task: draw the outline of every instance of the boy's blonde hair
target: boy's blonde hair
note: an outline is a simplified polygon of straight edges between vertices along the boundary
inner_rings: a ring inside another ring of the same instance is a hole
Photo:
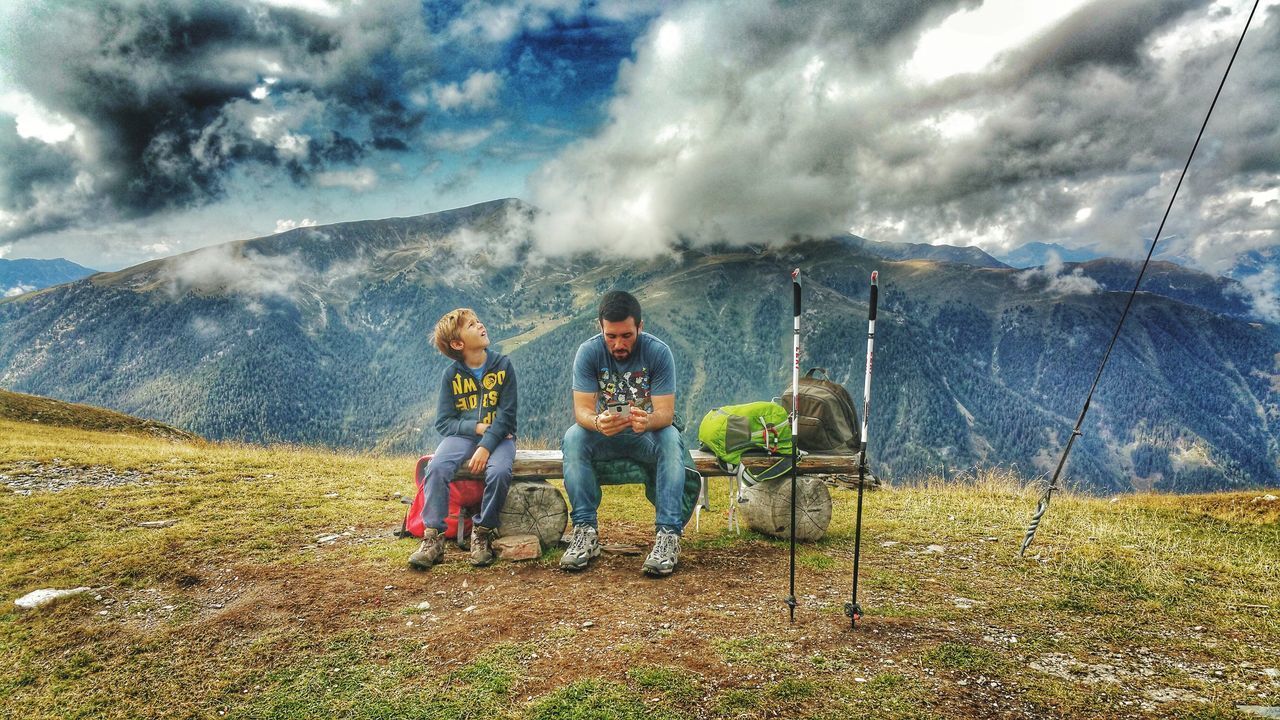
[[[437,322],[434,332],[434,342],[442,354],[455,360],[462,360],[463,356],[462,351],[452,347],[452,342],[460,339],[461,330],[467,323],[470,318],[477,317],[475,312],[469,308],[458,308],[447,313]]]

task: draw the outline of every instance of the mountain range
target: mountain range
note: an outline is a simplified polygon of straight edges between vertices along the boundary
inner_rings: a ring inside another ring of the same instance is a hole
[[[24,293],[76,280],[94,274],[96,271],[61,258],[48,260],[40,259],[10,259],[0,258],[0,297],[11,297]]]
[[[1105,257],[1088,249],[1070,248],[1054,243],[1037,242],[1027,243],[999,256],[998,260],[1008,266],[1021,269],[1043,266],[1055,262],[1085,262]]]
[[[857,396],[865,364],[868,277],[879,269],[881,290],[869,437],[871,465],[880,478],[908,480],[933,471],[951,474],[979,465],[1013,466],[1027,478],[1053,470],[1136,276],[1136,264],[1112,259],[1065,265],[1057,272],[1012,269],[968,252],[973,262],[885,258],[869,243],[840,238],[794,240],[774,248],[683,248],[650,260],[544,257],[522,230],[537,210],[517,200],[501,200],[429,215],[314,227],[203,249],[0,301],[0,387],[98,405],[169,423],[212,439],[305,443],[366,450],[425,451],[437,440],[432,427],[437,381],[445,363],[427,336],[444,311],[471,306],[487,324],[496,347],[510,355],[520,376],[520,438],[556,446],[570,419],[570,365],[576,345],[594,333],[596,303],[603,290],[632,289],[644,305],[645,328],[670,344],[677,362],[678,406],[694,438],[697,422],[711,407],[778,396],[790,381],[791,329],[790,269],[801,267],[804,286],[802,366],[822,366]],[[1067,466],[1067,483],[1096,493],[1148,489],[1187,491],[1277,484],[1280,452],[1275,421],[1280,415],[1280,331],[1253,316],[1234,282],[1169,265],[1149,269]]]

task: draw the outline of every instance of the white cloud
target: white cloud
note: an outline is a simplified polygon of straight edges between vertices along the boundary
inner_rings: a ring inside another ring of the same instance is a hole
[[[627,256],[666,252],[680,242],[780,243],[793,236],[854,233],[877,240],[979,245],[995,252],[1035,240],[1092,248],[1121,257],[1133,256],[1154,232],[1196,130],[1185,108],[1206,106],[1232,44],[1218,41],[1200,53],[1163,60],[1149,58],[1151,39],[1182,23],[1180,7],[1140,0],[1102,14],[1103,3],[956,3],[975,10],[934,16],[945,4],[859,3],[797,4],[771,0],[745,0],[731,4],[694,0],[667,9],[634,44],[635,58],[622,64],[606,120],[595,134],[570,145],[530,176],[531,201],[543,210],[534,232],[547,252],[603,251]],[[1254,46],[1247,44],[1232,73],[1232,118],[1215,123],[1164,235],[1180,237],[1168,249],[1195,258],[1202,248],[1280,243],[1280,226],[1268,214],[1267,194],[1280,180],[1258,148],[1274,148],[1280,134],[1261,100],[1280,77],[1266,43],[1280,19],[1273,11]],[[929,77],[942,77],[943,69],[967,74],[925,83],[907,69],[914,56],[920,73],[933,47],[944,62]],[[1055,291],[1089,292],[1090,283],[1065,277],[1052,284]],[[1242,0],[1229,0],[1237,27],[1243,23]]]
[[[278,234],[299,228],[315,226],[318,222],[307,217],[300,220],[286,219],[277,219],[273,234]]]
[[[1264,266],[1256,273],[1239,279],[1248,300],[1257,316],[1272,323],[1280,322],[1280,274],[1274,266]]]
[[[1070,274],[1061,274],[1064,268],[1063,263],[1057,253],[1051,252],[1045,265],[1041,267],[1029,269],[1016,275],[1015,280],[1020,287],[1025,288],[1044,283],[1043,293],[1052,295],[1091,294],[1101,291],[1101,286],[1091,278],[1084,276],[1081,268],[1076,266]]]
[[[5,258],[12,250],[12,244],[0,244],[0,259]]]
[[[491,126],[458,131],[443,131],[432,134],[427,139],[427,144],[432,148],[457,152],[468,150],[481,144],[490,138],[496,132],[504,127],[505,123],[496,123]]]
[[[432,96],[439,107],[447,111],[462,109],[478,110],[496,106],[498,95],[503,85],[503,78],[495,71],[475,71],[462,83],[434,84],[432,88]]]
[[[42,106],[29,94],[11,91],[0,94],[0,111],[15,118],[17,132],[20,137],[39,140],[48,144],[57,144],[68,140],[76,135],[76,125],[61,115]]]
[[[977,72],[986,68],[1003,53],[1017,47],[1091,1],[1087,0],[1058,0],[1048,3],[1019,0],[986,0],[977,6],[960,10],[947,17],[941,24],[921,35],[914,54],[905,66],[906,72],[915,78],[928,82],[935,82],[956,74]]]
[[[306,274],[306,267],[297,255],[267,256],[244,250],[242,243],[231,243],[202,249],[173,258],[165,264],[165,271],[175,296],[192,290],[196,291],[235,294],[256,298],[274,295],[290,295]]]
[[[7,289],[3,292],[3,297],[8,298],[14,297],[37,289],[33,286],[18,285]]]
[[[329,171],[316,174],[314,180],[319,187],[341,187],[359,192],[363,192],[374,188],[378,183],[378,175],[373,169],[365,167],[347,171]]]
[[[277,7],[299,10],[329,18],[337,18],[341,13],[341,8],[338,4],[324,0],[260,0],[265,4]]]
[[[164,256],[173,253],[173,247],[167,242],[158,242],[152,244],[141,246],[141,250],[153,256]]]

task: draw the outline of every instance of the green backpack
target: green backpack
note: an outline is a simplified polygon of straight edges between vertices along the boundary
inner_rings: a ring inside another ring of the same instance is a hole
[[[779,461],[765,470],[750,474],[742,472],[743,482],[748,486],[784,475],[790,470],[793,450],[788,409],[770,401],[760,401],[714,408],[706,414],[699,425],[698,437],[702,447],[714,454],[723,466],[731,471],[738,471],[743,454],[763,454],[780,456]]]

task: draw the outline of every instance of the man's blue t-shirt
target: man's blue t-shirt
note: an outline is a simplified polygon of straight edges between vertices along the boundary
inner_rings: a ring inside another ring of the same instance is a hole
[[[580,344],[574,361],[573,390],[577,392],[597,392],[596,410],[600,411],[609,403],[627,403],[649,412],[653,410],[651,396],[674,395],[676,385],[673,355],[667,345],[652,335],[641,332],[629,358],[623,362],[617,361],[608,350],[601,333]]]

